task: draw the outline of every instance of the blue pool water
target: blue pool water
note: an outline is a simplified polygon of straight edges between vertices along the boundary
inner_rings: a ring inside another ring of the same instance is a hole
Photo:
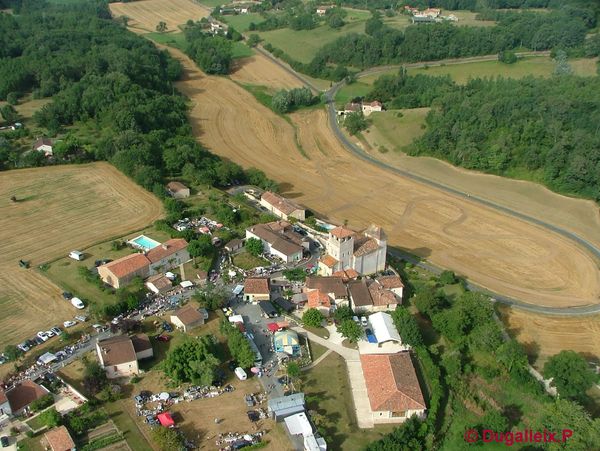
[[[160,245],[160,243],[150,238],[143,235],[141,235],[131,240],[130,239],[130,243],[135,246],[146,251],[154,248]]]

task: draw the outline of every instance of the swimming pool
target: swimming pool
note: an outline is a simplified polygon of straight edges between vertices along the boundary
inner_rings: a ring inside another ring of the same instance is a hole
[[[150,250],[162,244],[144,235],[141,235],[137,237],[128,241],[131,245],[139,249],[146,251]]]
[[[322,227],[328,231],[333,229],[337,227],[336,226],[325,222],[318,219],[315,220],[317,221],[315,221],[318,226]]]

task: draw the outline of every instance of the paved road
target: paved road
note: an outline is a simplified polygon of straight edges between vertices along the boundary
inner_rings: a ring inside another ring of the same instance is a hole
[[[337,92],[346,83],[342,81],[334,85],[325,93],[330,126],[338,139],[347,150],[359,158],[401,176],[496,210],[541,227],[558,234],[578,244],[594,256],[596,260],[600,260],[600,248],[589,241],[570,231],[488,200],[445,185],[436,181],[387,164],[373,157],[349,140],[341,130],[337,121],[334,99]],[[483,292],[489,295],[497,302],[517,308],[537,313],[568,316],[579,316],[600,313],[600,304],[594,304],[576,307],[549,307],[537,305],[498,294],[476,284],[469,282],[468,286],[471,290]],[[420,67],[447,64],[462,64],[480,61],[489,61],[497,59],[497,55],[485,55],[477,57],[429,62],[405,64],[406,67]],[[318,88],[287,65],[262,48],[257,48],[259,52],[293,75],[313,91],[318,91]],[[429,270],[436,272],[442,271],[433,265],[423,262],[411,255],[396,249],[392,253]],[[393,65],[370,68],[358,74],[358,78],[380,72],[401,67],[401,65]],[[547,55],[549,52],[524,52],[519,54],[523,56],[532,55]]]

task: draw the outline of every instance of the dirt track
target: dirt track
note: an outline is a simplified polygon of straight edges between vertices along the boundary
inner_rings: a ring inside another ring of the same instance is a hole
[[[94,164],[58,166],[0,172],[0,238],[2,245],[0,256],[0,305],[2,309],[0,346],[10,343],[14,344],[41,329],[45,330],[75,316],[76,310],[60,296],[61,290],[35,269],[37,265],[62,256],[75,249],[82,249],[95,243],[144,227],[162,215],[162,207],[158,200],[107,163]],[[19,268],[18,259],[31,261],[31,269]],[[12,203],[9,199],[11,195],[16,195],[20,202]]]
[[[250,94],[225,78],[208,77],[201,73],[189,59],[175,49],[170,51],[183,62],[188,76],[177,87],[193,101],[191,119],[197,136],[211,151],[237,162],[245,167],[259,167],[276,180],[283,183],[284,193],[338,223],[346,219],[355,228],[365,227],[370,221],[381,224],[388,234],[390,244],[408,249],[442,266],[451,268],[493,291],[540,305],[559,307],[597,303],[600,290],[600,278],[597,266],[590,256],[566,239],[524,222],[400,177],[353,157],[340,146],[328,126],[325,111],[319,110],[291,115],[308,159],[301,155],[296,146],[293,127],[256,101]]]

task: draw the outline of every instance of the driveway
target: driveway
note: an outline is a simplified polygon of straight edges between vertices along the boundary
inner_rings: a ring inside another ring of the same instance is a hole
[[[374,426],[365,382],[360,361],[360,356],[358,351],[344,347],[341,343],[343,339],[339,333],[335,329],[329,329],[330,333],[330,339],[326,340],[300,327],[292,327],[293,330],[307,337],[311,340],[337,353],[345,360],[349,378],[358,426],[360,428],[373,428]]]

